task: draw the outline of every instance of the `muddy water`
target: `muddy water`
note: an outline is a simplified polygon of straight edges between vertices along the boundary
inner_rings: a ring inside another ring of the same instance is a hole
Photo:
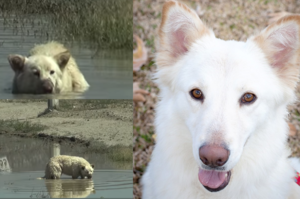
[[[132,99],[132,51],[128,52],[128,50],[97,50],[91,50],[87,48],[79,47],[76,43],[71,46],[66,45],[75,59],[81,71],[90,85],[90,89],[85,93],[78,95],[60,95],[59,98],[72,98],[95,99]],[[0,94],[0,98],[4,99],[21,98],[41,98],[41,96],[23,95],[12,95],[11,93],[12,81],[14,74],[7,60],[8,54],[19,54],[27,56],[29,51],[34,45],[47,42],[50,39],[41,37],[36,37],[34,31],[21,34],[21,30],[4,27],[2,18],[0,18]],[[24,28],[31,29],[31,24],[24,24]],[[47,97],[52,97],[48,95]]]
[[[0,189],[1,197],[8,198],[42,198],[46,197],[57,198],[83,198],[87,197],[92,198],[132,198],[133,189],[132,184],[132,168],[131,163],[125,162],[113,162],[105,154],[97,153],[91,153],[87,147],[75,147],[70,143],[63,143],[59,144],[43,140],[14,137],[9,137],[0,135]],[[51,156],[59,154],[74,155],[82,157],[95,164],[95,171],[92,179],[79,179],[73,180],[70,176],[62,175],[61,180],[53,180],[37,179],[44,176],[44,168]]]

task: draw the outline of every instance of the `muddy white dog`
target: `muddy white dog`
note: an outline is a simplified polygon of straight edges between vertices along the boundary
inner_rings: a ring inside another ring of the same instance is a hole
[[[49,179],[60,179],[61,175],[63,174],[67,175],[72,176],[73,179],[77,179],[80,176],[82,179],[86,177],[90,179],[92,178],[92,176],[94,169],[94,165],[89,163],[88,161],[83,158],[74,156],[60,155],[58,156],[52,157],[46,166],[44,178]]]
[[[30,52],[30,56],[26,57],[21,55],[13,54],[8,56],[8,60],[15,74],[13,82],[12,92],[16,94],[37,94],[58,93],[74,91],[75,92],[82,92],[87,90],[89,86],[83,75],[79,69],[74,59],[66,48],[62,44],[55,42],[51,42],[35,46]]]
[[[224,41],[215,37],[213,31],[207,28],[199,18],[195,12],[179,2],[170,1],[164,5],[161,25],[159,31],[159,44],[156,61],[158,67],[157,80],[160,90],[161,100],[158,105],[155,124],[157,135],[157,141],[149,164],[142,181],[144,199],[180,199],[184,198],[199,199],[275,199],[300,198],[300,187],[293,181],[296,174],[288,159],[290,152],[287,146],[288,125],[285,120],[287,113],[287,105],[295,100],[294,90],[298,80],[300,60],[300,16],[290,15],[272,24],[257,35],[250,38],[245,42],[229,41]]]

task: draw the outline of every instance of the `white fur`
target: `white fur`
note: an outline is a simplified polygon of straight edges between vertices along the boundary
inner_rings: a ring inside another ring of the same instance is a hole
[[[288,160],[290,153],[287,144],[288,125],[285,120],[287,113],[286,105],[294,101],[294,89],[288,82],[289,75],[282,74],[278,75],[277,70],[268,60],[264,51],[253,37],[246,42],[228,41],[219,40],[212,34],[195,39],[188,51],[181,54],[174,64],[167,66],[158,65],[157,80],[160,90],[160,100],[158,104],[155,123],[157,136],[157,141],[150,162],[142,179],[143,193],[143,199],[175,198],[236,199],[269,199],[300,198],[300,188],[294,181],[295,172]],[[198,153],[199,147],[206,143],[226,143],[230,151],[230,157],[224,166],[226,171],[232,170],[231,180],[225,189],[218,192],[208,192],[198,180],[198,173],[199,167],[204,168]],[[299,49],[298,27],[292,30],[293,34],[286,34],[291,26],[280,25],[270,30],[264,30],[261,34],[268,34],[265,41],[271,44],[282,41],[283,44],[278,46],[283,47],[287,44],[291,49]],[[252,105],[240,105],[240,98],[247,92],[255,93],[257,99]],[[200,88],[205,97],[203,103],[194,99],[190,95],[190,90]],[[293,52],[288,51],[287,57],[295,63],[296,59]],[[286,67],[278,60],[277,68]],[[198,20],[192,17],[185,17],[186,20]],[[161,51],[165,47],[161,37]],[[186,23],[177,19],[175,30],[179,22]],[[162,59],[159,51],[156,58]],[[172,33],[166,32],[165,37]],[[299,69],[295,70],[298,76]],[[176,12],[180,8],[176,7]],[[166,59],[164,63],[169,63]]]

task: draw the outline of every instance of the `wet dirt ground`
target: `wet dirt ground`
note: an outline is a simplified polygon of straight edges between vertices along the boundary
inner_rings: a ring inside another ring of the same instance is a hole
[[[71,138],[96,142],[101,142],[108,146],[122,145],[123,146],[132,146],[132,100],[115,100],[114,102],[103,100],[74,100],[60,100],[60,105],[59,110],[47,113],[48,114],[42,114],[47,107],[47,100],[34,100],[30,101],[10,100],[0,100],[0,121],[2,121],[2,127],[0,128],[0,132],[5,133],[18,133],[26,131],[27,132],[22,134],[25,136],[29,134],[59,137],[69,137]],[[35,127],[39,127],[38,131]],[[25,128],[25,126],[28,130],[28,133]]]

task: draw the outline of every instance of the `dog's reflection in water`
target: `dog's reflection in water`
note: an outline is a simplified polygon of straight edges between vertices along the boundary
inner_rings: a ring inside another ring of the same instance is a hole
[[[45,180],[46,187],[48,192],[52,199],[53,198],[85,198],[89,196],[90,194],[95,193],[94,187],[94,183],[92,179],[78,179],[74,180],[70,179],[60,179],[56,180]]]

